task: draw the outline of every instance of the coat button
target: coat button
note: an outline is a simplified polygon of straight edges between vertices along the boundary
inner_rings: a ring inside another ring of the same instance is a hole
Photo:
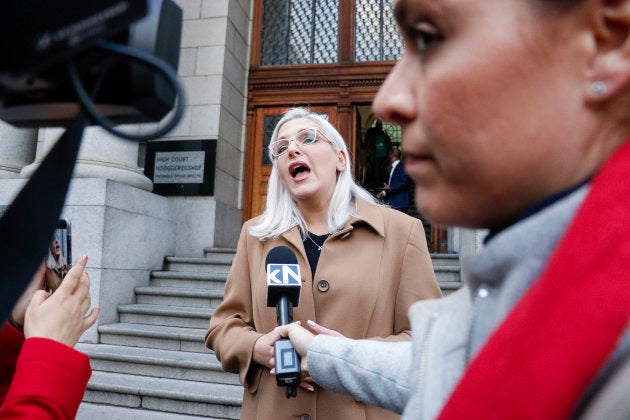
[[[329,282],[325,280],[322,280],[318,282],[317,287],[320,292],[327,292],[329,289]]]
[[[307,414],[304,414],[300,416],[300,420],[310,420],[312,419],[311,415]]]

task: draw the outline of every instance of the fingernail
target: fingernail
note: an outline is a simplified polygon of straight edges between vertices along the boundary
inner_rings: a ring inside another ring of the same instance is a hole
[[[87,255],[83,255],[83,261],[87,261],[88,260],[88,256]]]
[[[314,321],[310,320],[308,320],[307,323],[309,326],[316,327],[318,326]]]
[[[270,373],[271,375],[275,375],[275,368],[272,368],[270,371]]]

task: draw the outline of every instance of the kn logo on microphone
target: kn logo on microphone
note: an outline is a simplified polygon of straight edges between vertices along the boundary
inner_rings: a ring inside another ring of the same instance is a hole
[[[300,273],[298,264],[267,264],[267,284],[270,285],[274,284],[293,285],[301,285]]]

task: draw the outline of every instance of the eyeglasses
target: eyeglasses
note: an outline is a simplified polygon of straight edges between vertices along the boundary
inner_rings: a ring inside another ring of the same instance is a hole
[[[303,129],[297,132],[293,138],[280,138],[269,145],[269,149],[274,157],[278,157],[284,154],[288,151],[289,147],[291,141],[295,141],[299,148],[306,146],[311,145],[315,143],[319,140],[317,137],[317,128],[306,128],[308,129]]]

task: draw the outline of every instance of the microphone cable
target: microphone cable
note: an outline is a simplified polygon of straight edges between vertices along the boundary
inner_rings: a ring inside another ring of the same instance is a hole
[[[112,121],[102,115],[97,109],[92,98],[96,96],[96,88],[92,95],[88,95],[84,87],[75,64],[71,61],[67,62],[67,67],[71,82],[82,108],[91,119],[112,135],[128,140],[142,142],[162,137],[172,130],[179,122],[183,116],[185,105],[185,92],[172,67],[163,60],[141,50],[125,46],[108,41],[100,41],[95,45],[101,49],[122,56],[131,61],[137,62],[151,68],[161,74],[172,87],[177,97],[174,113],[165,125],[148,134],[131,134],[117,129]]]

